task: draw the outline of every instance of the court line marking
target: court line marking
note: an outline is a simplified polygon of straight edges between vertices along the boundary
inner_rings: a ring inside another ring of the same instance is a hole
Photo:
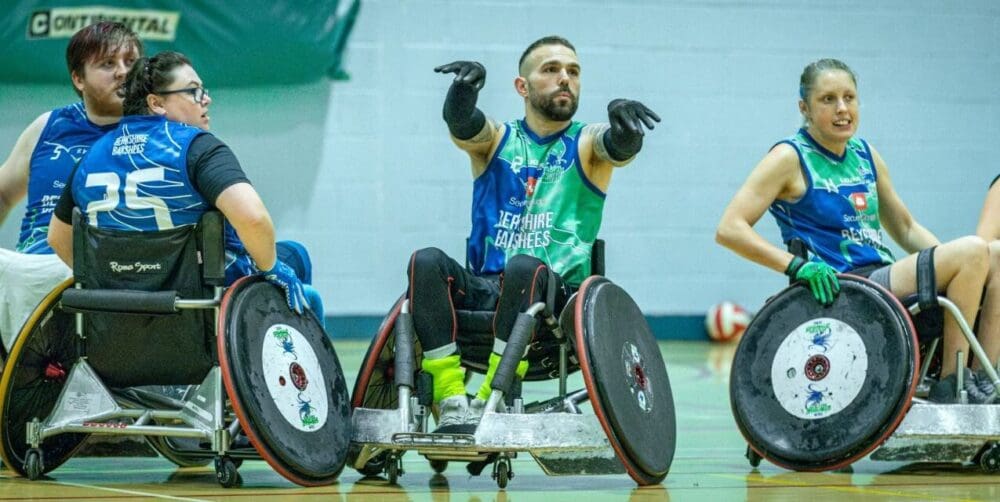
[[[975,502],[981,499],[942,497],[936,495],[920,494],[878,489],[872,489],[856,486],[816,485],[811,485],[807,488],[814,489],[819,488],[834,491],[858,494],[871,494],[914,499],[925,500],[929,498],[941,501],[968,502]],[[797,482],[778,480],[761,477],[751,480],[753,481],[782,486],[793,487],[804,487],[801,480]],[[736,480],[748,481],[745,476],[739,476],[723,474],[714,474],[712,476]],[[748,483],[745,488],[748,490],[756,488]],[[907,485],[916,488],[920,487],[920,485]]]
[[[146,492],[107,487],[95,485],[91,485],[79,483],[56,481],[47,481],[48,484],[63,485],[89,489],[102,490],[130,495],[135,495],[147,497],[171,500],[176,500],[194,502],[211,502],[207,499],[187,498],[161,494],[150,492]]]

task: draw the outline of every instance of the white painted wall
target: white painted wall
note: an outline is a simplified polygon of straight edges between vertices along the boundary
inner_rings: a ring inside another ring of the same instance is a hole
[[[860,135],[876,146],[889,165],[895,186],[919,221],[946,240],[973,232],[987,185],[1000,170],[989,153],[1000,138],[1000,99],[994,85],[1000,76],[1000,4],[986,0],[955,2],[890,0],[877,2],[849,0],[835,4],[803,1],[655,1],[551,0],[547,2],[476,0],[365,0],[347,52],[348,81],[295,86],[213,90],[213,131],[233,147],[273,213],[282,237],[301,240],[313,251],[314,281],[326,299],[328,314],[380,314],[404,288],[406,260],[413,249],[434,245],[461,259],[468,229],[471,182],[466,156],[450,143],[440,110],[450,79],[432,72],[434,66],[457,59],[481,60],[489,72],[479,107],[501,121],[523,116],[523,103],[511,88],[519,55],[528,43],[547,34],[561,34],[576,44],[583,69],[579,120],[606,121],[605,104],[617,96],[641,100],[665,119],[649,136],[638,160],[616,174],[609,193],[601,236],[608,241],[608,275],[629,290],[648,314],[693,314],[724,298],[755,308],[784,284],[783,277],[742,260],[713,242],[714,230],[723,207],[751,169],[773,143],[797,130],[797,81],[804,65],[823,56],[843,59],[858,72],[861,107]],[[0,151],[8,152],[21,129],[37,114],[74,98],[67,87],[0,86]],[[0,244],[13,245],[20,211],[0,230]],[[776,226],[766,215],[757,226],[765,236],[778,243]],[[198,69],[211,89],[211,69]]]

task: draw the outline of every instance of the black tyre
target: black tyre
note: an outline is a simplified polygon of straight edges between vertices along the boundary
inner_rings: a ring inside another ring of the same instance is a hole
[[[5,464],[21,475],[28,475],[25,469],[29,447],[26,440],[26,425],[34,419],[43,420],[51,413],[64,387],[70,370],[79,357],[74,317],[57,308],[62,292],[73,285],[73,279],[67,279],[46,296],[24,324],[12,347],[0,383],[0,453]],[[39,446],[45,462],[40,475],[55,469],[71,457],[87,438],[87,434],[68,433],[47,438]]]

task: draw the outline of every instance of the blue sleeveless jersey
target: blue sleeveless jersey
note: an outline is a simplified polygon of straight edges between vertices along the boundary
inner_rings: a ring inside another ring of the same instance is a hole
[[[574,121],[564,130],[545,137],[540,137],[528,128],[524,120],[506,122],[504,135],[484,172],[474,180],[471,214],[472,227],[467,246],[467,259],[472,272],[477,275],[498,274],[503,271],[509,250],[512,246],[512,235],[519,231],[511,223],[525,214],[531,194],[548,170],[578,169],[580,164],[578,157],[578,140],[584,124]],[[566,271],[556,270],[560,274]]]
[[[870,149],[865,141],[857,138],[849,139],[843,156],[838,156],[817,143],[805,130],[801,129],[797,134],[779,143],[787,143],[796,150],[807,188],[802,198],[793,203],[777,200],[768,208],[778,224],[785,244],[795,238],[803,240],[814,254],[813,259],[821,260],[842,273],[861,267],[894,263],[894,258],[886,245],[879,218],[879,203],[877,189],[877,173]]]
[[[90,146],[116,125],[98,126],[88,120],[83,102],[52,110],[30,159],[26,207],[16,248],[18,252],[30,254],[53,254],[47,242],[48,225],[53,211],[73,168],[87,152]]]
[[[92,226],[130,231],[155,231],[196,224],[203,213],[213,207],[196,190],[188,175],[187,156],[189,146],[198,135],[209,134],[200,129],[157,116],[142,115],[124,117],[115,130],[97,141],[81,162],[72,180],[73,197],[82,214]],[[232,228],[227,223],[225,241],[227,256],[227,279],[232,274],[232,280],[254,272],[250,259]]]

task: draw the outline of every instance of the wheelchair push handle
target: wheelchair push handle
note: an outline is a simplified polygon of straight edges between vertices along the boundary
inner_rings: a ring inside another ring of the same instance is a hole
[[[161,291],[153,292],[130,290],[98,289],[68,289],[62,293],[61,304],[64,310],[76,312],[109,312],[143,314],[173,314],[178,312],[176,304],[178,297],[177,291]]]
[[[210,309],[219,306],[221,302],[221,288],[212,299],[199,299],[187,300],[180,298],[176,291],[159,291],[153,292],[138,290],[116,289],[89,289],[71,288],[62,293],[60,304],[61,308],[69,312],[90,313],[118,313],[148,315],[171,315],[187,309]]]

